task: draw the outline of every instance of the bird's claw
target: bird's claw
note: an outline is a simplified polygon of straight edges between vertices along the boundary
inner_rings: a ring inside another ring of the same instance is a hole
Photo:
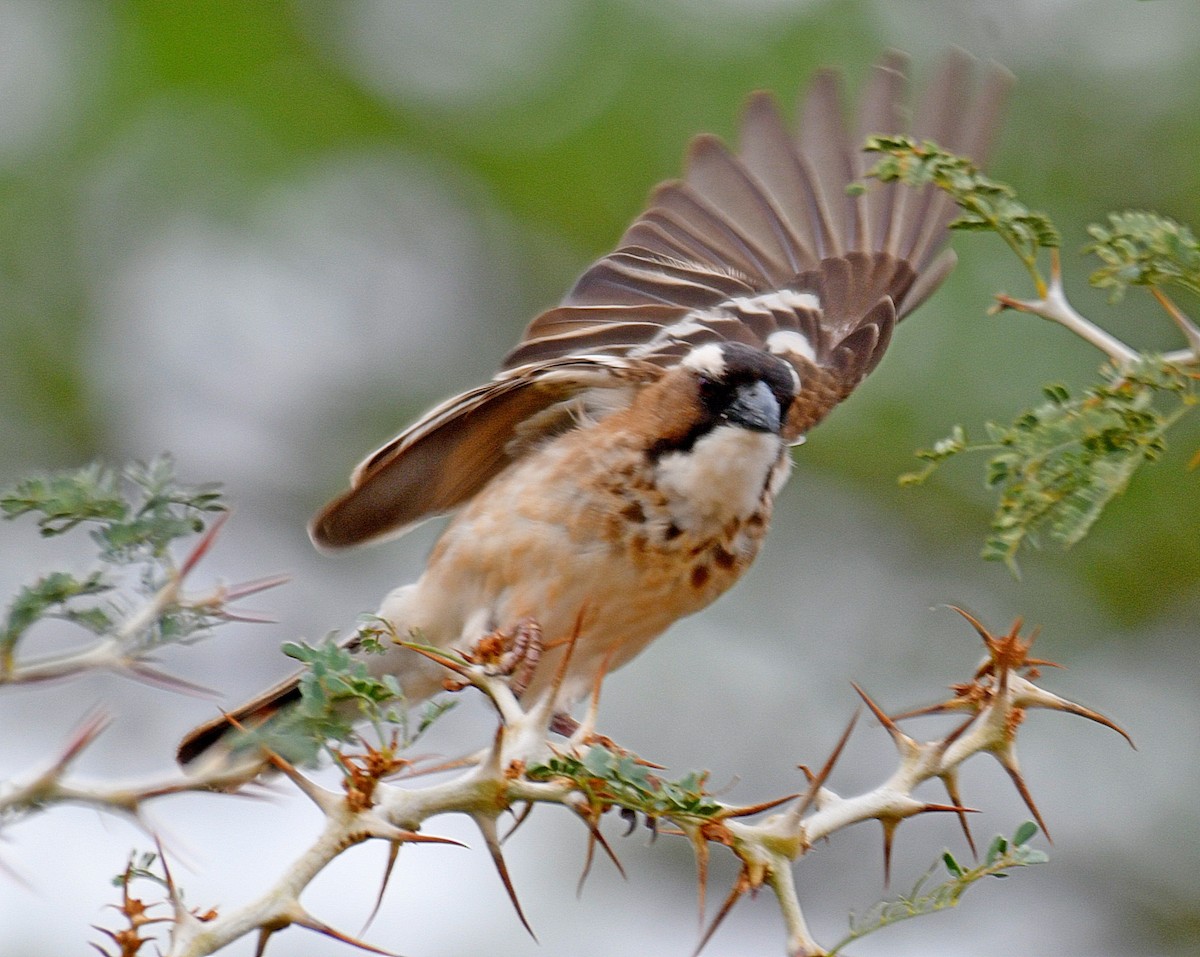
[[[496,629],[481,637],[472,649],[464,656],[469,662],[482,666],[488,675],[510,677],[510,689],[519,698],[528,687],[539,663],[543,646],[541,628],[533,618],[524,618],[508,629]]]

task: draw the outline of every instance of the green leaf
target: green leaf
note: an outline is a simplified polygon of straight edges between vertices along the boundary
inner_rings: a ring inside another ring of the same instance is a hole
[[[32,625],[47,617],[62,617],[74,620],[93,630],[107,621],[107,614],[96,606],[78,610],[71,604],[81,597],[92,596],[112,591],[114,586],[97,571],[82,580],[67,572],[52,572],[19,590],[8,608],[3,629],[0,633],[0,645],[11,650]]]
[[[1134,366],[1120,371],[1104,370],[1105,379],[1075,397],[1063,386],[1054,383],[1042,389],[1048,401],[1018,415],[1009,426],[987,423],[987,443],[970,443],[961,429],[917,456],[935,466],[962,452],[989,452],[984,482],[1000,494],[982,554],[986,559],[1003,561],[1016,572],[1016,557],[1021,546],[1038,546],[1043,535],[1067,548],[1082,540],[1143,464],[1159,459],[1166,448],[1165,432],[1196,404],[1192,374],[1157,357],[1146,357]]]
[[[610,806],[645,815],[648,819],[671,818],[676,820],[700,821],[710,819],[723,809],[705,790],[707,773],[691,772],[676,781],[665,781],[633,754],[613,752],[596,744],[580,759],[569,756],[554,757],[544,763],[530,766],[526,772],[531,780],[567,779],[601,811]]]
[[[985,861],[967,870],[947,850],[940,860],[950,875],[946,880],[931,887],[929,885],[937,869],[937,861],[916,881],[909,893],[878,901],[862,914],[851,914],[848,934],[828,951],[830,957],[841,952],[849,944],[869,934],[901,921],[930,914],[956,906],[965,892],[985,877],[1007,877],[1009,871],[1015,868],[1043,863],[1049,859],[1045,853],[1015,842],[1010,843],[1002,836],[996,836],[991,843]],[[1024,823],[1017,831],[1017,835],[1029,839],[1037,828]]]
[[[47,536],[64,534],[85,521],[116,521],[126,518],[130,509],[121,492],[118,476],[111,470],[94,463],[76,471],[29,477],[0,492],[0,512],[9,519],[30,513],[39,513],[38,524],[42,534]]]
[[[949,223],[949,228],[967,231],[992,231],[1002,237],[1032,270],[1040,249],[1059,247],[1060,237],[1052,222],[1044,214],[1030,210],[1018,201],[1014,190],[1007,185],[984,176],[970,159],[950,152],[927,140],[920,143],[906,136],[870,136],[864,147],[865,151],[883,155],[866,175],[884,182],[898,181],[913,187],[932,186],[947,193],[962,210],[961,215]]]
[[[1036,823],[1032,821],[1026,821],[1020,825],[1014,833],[1012,840],[1013,845],[1020,846],[1024,845],[1037,834],[1039,829]]]
[[[1152,212],[1127,211],[1109,214],[1107,226],[1091,225],[1087,231],[1094,241],[1084,249],[1098,257],[1103,265],[1090,275],[1092,286],[1108,290],[1110,302],[1119,302],[1130,286],[1153,286],[1175,285],[1200,294],[1200,244],[1189,227]]]
[[[341,645],[331,633],[322,644],[312,645],[306,642],[287,642],[281,648],[286,655],[302,663],[306,669],[299,679],[300,701],[297,706],[285,709],[261,727],[244,736],[245,746],[265,746],[294,762],[309,764],[336,745],[359,742],[358,724],[365,722],[376,731],[382,748],[405,750],[455,703],[442,700],[430,702],[423,711],[415,731],[410,733],[406,703],[400,684],[394,675],[375,676],[371,673],[366,660]]]
[[[600,745],[593,745],[585,755],[582,762],[584,769],[597,777],[605,777],[609,771],[613,757],[612,753]]]

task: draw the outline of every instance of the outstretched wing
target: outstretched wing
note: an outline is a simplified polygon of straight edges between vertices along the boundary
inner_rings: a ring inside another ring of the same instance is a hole
[[[745,111],[737,156],[711,135],[693,141],[684,178],[657,187],[646,210],[624,235],[617,249],[586,271],[559,307],[537,316],[506,360],[505,368],[570,354],[626,355],[670,366],[698,343],[734,339],[770,351],[793,363],[803,388],[788,418],[786,437],[794,440],[818,422],[876,366],[897,322],[923,302],[947,276],[955,262],[952,252],[940,250],[955,207],[946,196],[928,187],[919,192],[894,184],[876,185],[857,196],[846,188],[863,178],[868,162],[859,146],[868,133],[908,133],[903,56],[890,53],[874,68],[854,131],[845,122],[837,73],[819,72],[804,102],[797,133],[790,135],[770,94],[754,93]],[[974,64],[964,53],[950,54],[921,105],[912,132],[952,150],[979,157],[985,150],[1012,77],[998,67],[989,71],[973,97]]]
[[[931,294],[954,266],[953,253],[940,251],[954,207],[941,193],[883,185],[852,196],[846,188],[861,179],[867,165],[858,146],[868,133],[905,132],[904,57],[889,53],[871,74],[856,130],[845,124],[838,75],[819,72],[807,96],[796,135],[789,133],[770,94],[753,94],[746,109],[737,156],[711,135],[698,137],[690,147],[685,178],[660,185],[614,251],[587,269],[560,305],[536,317],[493,381],[443,403],[367,459],[352,474],[350,489],[319,512],[309,531],[318,546],[341,547],[401,533],[424,519],[458,508],[532,445],[577,421],[579,413],[618,407],[623,396],[681,360],[696,344],[722,340],[738,341],[769,351],[793,364],[802,388],[789,413],[784,436],[793,441],[818,422],[876,366],[897,322]],[[919,108],[913,133],[978,158],[986,147],[1010,79],[1006,71],[991,70],[972,99],[973,63],[964,53],[951,54]]]
[[[529,448],[591,412],[590,394],[618,393],[654,379],[663,371],[653,364],[630,358],[601,356],[565,356],[502,371],[492,381],[442,403],[368,457],[352,472],[350,489],[324,507],[309,526],[315,544],[333,549],[401,534],[427,519],[450,511],[474,496],[488,481]],[[603,402],[620,401],[612,395]]]

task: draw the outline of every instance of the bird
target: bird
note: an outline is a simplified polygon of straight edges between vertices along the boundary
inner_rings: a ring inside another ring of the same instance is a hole
[[[792,450],[879,365],[897,323],[930,297],[956,264],[944,242],[956,207],[944,193],[880,183],[855,191],[870,163],[860,148],[867,134],[907,134],[980,159],[988,151],[1012,76],[952,50],[914,110],[909,106],[906,56],[889,51],[870,70],[856,124],[846,122],[840,73],[821,69],[812,79],[793,134],[770,92],[753,93],[743,110],[737,151],[710,134],[691,141],[682,178],[662,183],[614,249],[586,269],[559,305],[534,318],[491,380],[442,402],[364,460],[351,475],[350,487],[316,514],[309,533],[317,548],[335,550],[398,536],[428,519],[453,512],[418,579],[387,594],[377,612],[399,638],[465,654],[488,635],[541,648],[518,690],[523,704],[546,700],[563,716],[679,619],[703,609],[735,584],[755,559],[771,522],[774,502],[792,470]],[[300,698],[297,674],[185,736],[177,757],[190,763],[236,727],[253,725]],[[410,706],[441,690],[449,674],[443,666],[398,643],[383,654],[363,656],[373,674],[394,674]]]

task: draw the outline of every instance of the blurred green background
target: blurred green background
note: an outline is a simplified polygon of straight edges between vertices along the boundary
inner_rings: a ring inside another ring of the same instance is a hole
[[[278,634],[192,650],[175,664],[234,698],[283,668],[271,651],[277,640],[340,626],[417,572],[428,537],[335,562],[309,553],[302,526],[360,456],[433,402],[488,375],[532,314],[553,304],[589,261],[610,248],[658,180],[677,174],[688,137],[702,130],[730,136],[747,92],[770,87],[788,104],[814,67],[839,65],[853,89],[884,46],[909,51],[919,83],[949,43],[1008,65],[1019,81],[990,170],[1062,227],[1068,292],[1077,307],[1135,346],[1177,348],[1173,326],[1147,296],[1111,308],[1086,284],[1085,227],[1111,209],[1147,208],[1200,225],[1200,7],[1192,0],[863,0],[393,0],[0,1],[0,482],[30,470],[175,452],[185,480],[224,480],[239,513],[217,575],[236,579],[288,567],[297,575]],[[1087,770],[1058,783],[1042,810],[1070,835],[1027,897],[997,892],[939,931],[920,926],[861,953],[1197,953],[1200,936],[1195,624],[1200,594],[1200,497],[1187,463],[1200,441],[1195,421],[1178,428],[1169,457],[1144,472],[1080,547],[1024,555],[1024,581],[977,560],[991,506],[979,463],[956,462],[925,488],[899,490],[894,477],[914,466],[913,452],[961,423],[976,432],[1037,400],[1043,382],[1087,383],[1101,357],[1060,329],[1026,316],[985,317],[992,292],[1030,293],[1021,267],[987,236],[956,239],[962,263],[943,292],[904,326],[881,369],[800,451],[772,547],[742,591],[718,607],[692,647],[682,639],[643,664],[616,700],[634,702],[690,648],[715,649],[711,674],[700,665],[657,705],[632,718],[623,740],[655,757],[645,729],[682,722],[699,672],[725,682],[720,628],[766,635],[738,640],[748,682],[713,723],[737,731],[691,753],[674,738],[660,745],[697,765],[730,748],[722,767],[753,780],[749,756],[761,748],[779,769],[817,756],[851,709],[845,681],[867,670],[882,693],[900,666],[897,696],[933,698],[948,654],[961,654],[964,675],[976,652],[932,602],[966,601],[1001,628],[1018,614],[1046,627],[1045,652],[1076,669],[1068,690],[1131,725],[1143,748],[1139,762],[1090,731],[1079,740]],[[22,928],[0,953],[53,953],[84,940],[104,889],[85,885],[78,922],[52,922],[53,900],[30,916],[26,892],[0,878],[0,915]],[[691,949],[687,876],[679,899],[663,897],[680,936],[651,916],[585,945],[550,931],[546,953],[612,953],[625,933],[663,933],[673,954]],[[796,754],[773,751],[745,699],[779,688],[780,716],[801,714]],[[42,560],[21,529],[2,528],[0,578],[7,594]],[[761,904],[746,925],[714,940],[712,953],[742,953],[740,933],[779,953],[775,920]],[[440,939],[372,938],[404,952],[462,952],[452,926]],[[52,697],[22,696],[7,719],[45,724]],[[1044,779],[1061,768],[1059,722],[1044,719]],[[607,919],[570,901],[556,918],[583,926]],[[1008,786],[992,776],[967,803],[986,806]],[[212,711],[191,703],[167,737]],[[31,734],[21,740],[33,757],[55,738]],[[613,908],[650,893],[616,887]],[[1010,831],[1022,812],[1014,801],[996,826]],[[496,952],[534,953],[518,934]],[[871,898],[831,902],[832,919]],[[1021,907],[1049,909],[1016,931]],[[820,622],[820,640],[793,636]],[[933,859],[940,836],[916,860]]]

